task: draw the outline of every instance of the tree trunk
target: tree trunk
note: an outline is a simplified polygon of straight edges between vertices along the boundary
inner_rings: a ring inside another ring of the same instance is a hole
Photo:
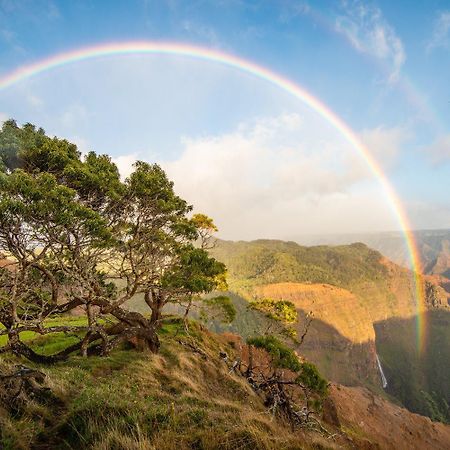
[[[82,357],[87,357],[88,350],[88,346],[90,342],[90,339],[93,333],[93,327],[95,326],[92,307],[90,303],[86,303],[86,312],[88,320],[88,330],[85,336],[82,341],[81,347],[81,351],[80,352]]]
[[[17,338],[9,342],[10,349],[15,355],[19,356],[23,356],[29,360],[35,363],[42,364],[52,364],[66,359],[66,355],[61,355],[59,354],[50,356],[44,355],[39,354],[35,352],[29,347]]]

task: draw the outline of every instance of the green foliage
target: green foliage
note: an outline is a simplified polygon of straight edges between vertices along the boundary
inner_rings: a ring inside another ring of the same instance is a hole
[[[380,262],[381,254],[360,243],[333,247],[327,246],[303,247],[296,243],[271,240],[257,240],[250,242],[238,242],[218,241],[212,252],[214,256],[225,263],[228,269],[231,287],[239,291],[257,285],[282,282],[317,283],[324,283],[349,288],[359,283],[369,281],[378,282],[386,276],[386,269]]]
[[[177,218],[184,218],[185,215],[192,210],[192,206],[188,205],[186,201],[177,196],[173,188],[173,182],[168,179],[166,174],[160,166],[156,164],[151,164],[141,161],[137,161],[134,166],[136,168],[127,180],[128,196],[128,201],[135,201],[137,208],[148,210],[152,209],[160,212],[165,215],[160,218],[168,223],[171,221],[175,223]]]
[[[400,400],[403,405],[412,411],[446,423],[450,423],[450,379],[448,375],[448,369],[450,358],[450,313],[445,310],[431,310],[424,313],[420,320],[427,324],[426,331],[426,337],[422,351],[419,353],[417,347],[417,317],[406,319],[395,318],[380,322],[375,325],[377,351],[379,355],[388,381],[387,392]]]
[[[80,155],[75,145],[63,140],[46,136],[42,128],[37,129],[34,125],[28,123],[19,128],[14,120],[7,120],[3,124],[0,134],[0,156],[7,168],[10,172],[18,168],[22,168],[30,173],[43,172],[48,172],[56,175],[61,176],[64,168],[73,163],[78,161]]]
[[[276,373],[277,369],[287,369],[295,373],[296,377],[294,381],[295,385],[302,388],[310,405],[316,409],[320,408],[323,400],[328,395],[328,383],[320,374],[318,370],[314,364],[307,362],[301,362],[295,351],[279,340],[274,336],[260,336],[251,338],[247,340],[247,344],[263,350],[267,352],[271,360],[271,367],[275,370],[274,375],[283,376],[279,373]],[[290,381],[289,377],[286,381]]]
[[[427,416],[431,418],[434,421],[449,422],[448,416],[450,413],[450,409],[448,404],[445,399],[441,395],[434,392],[429,393],[425,391],[421,390],[420,392],[423,398],[427,411]]]
[[[211,218],[205,215],[206,214],[196,213],[198,214],[194,214],[191,220],[197,229],[209,230],[213,232],[217,232],[219,230],[218,229]]]
[[[260,299],[250,302],[250,308],[257,310],[264,313],[268,318],[281,322],[285,324],[292,324],[296,323],[298,319],[298,315],[295,306],[292,302],[288,301],[280,300],[279,301],[272,299],[266,298],[264,299]]]
[[[189,218],[192,207],[175,193],[173,184],[159,165],[137,161],[133,172],[125,181],[121,181],[118,169],[109,156],[90,153],[82,160],[76,145],[62,139],[48,137],[43,130],[27,124],[20,128],[14,121],[6,121],[0,133],[0,155],[7,168],[0,172],[0,251],[12,258],[13,270],[1,270],[0,301],[0,321],[8,331],[9,342],[18,350],[25,347],[19,343],[21,331],[39,331],[44,325],[44,321],[54,313],[80,307],[86,310],[88,325],[81,351],[86,355],[88,345],[101,339],[104,353],[110,350],[106,340],[117,342],[122,340],[108,337],[100,322],[105,315],[112,314],[122,325],[121,331],[128,336],[145,334],[146,346],[157,351],[158,343],[156,332],[161,322],[163,308],[169,303],[189,305],[203,294],[224,286],[225,266],[207,253],[203,243],[216,228],[211,219],[201,213]],[[151,312],[150,318],[121,307],[136,294],[141,294]],[[228,319],[232,314],[231,306],[222,301]],[[203,246],[197,246],[200,237]]]
[[[182,247],[179,252],[179,264],[170,272],[164,276],[162,282],[163,286],[174,288],[184,288],[193,294],[209,292],[217,287],[216,277],[224,272],[225,268],[224,264],[210,257],[205,250],[190,245]]]
[[[36,239],[44,233],[50,227],[58,227],[61,239],[75,226],[82,227],[86,233],[91,233],[101,240],[106,240],[109,234],[106,219],[95,211],[79,202],[77,196],[76,191],[64,185],[60,185],[52,174],[44,173],[34,176],[18,168],[11,175],[0,175],[0,221],[5,232],[15,224],[27,224],[36,230]],[[13,251],[12,247],[7,250]]]
[[[291,301],[277,300],[267,298],[250,301],[248,309],[261,312],[268,321],[267,333],[272,333],[276,331],[279,335],[295,340],[297,333],[294,325],[298,322],[298,314],[295,306]]]
[[[214,247],[215,243],[213,240],[213,233],[218,231],[218,229],[211,218],[203,214],[196,214],[191,218],[191,222],[197,230],[200,244],[201,248],[206,249],[210,249]]]
[[[303,362],[301,365],[301,369],[299,374],[296,379],[296,381],[317,393],[322,396],[326,396],[328,392],[328,384],[326,380],[321,376],[317,368],[314,364],[307,362]]]
[[[294,372],[299,372],[302,367],[298,357],[293,350],[274,336],[270,335],[266,336],[260,336],[247,339],[248,344],[260,349],[264,349],[271,357],[273,367],[280,369],[288,369]]]
[[[106,203],[110,206],[115,202],[119,202],[125,191],[125,187],[120,180],[120,175],[117,167],[108,155],[98,155],[91,151],[81,164],[79,161],[66,167],[64,171],[64,178],[67,184],[74,189],[83,201],[87,203],[92,207],[97,208]]]
[[[18,155],[22,141],[21,131],[14,120],[8,120],[3,123],[0,133],[0,157],[2,164],[3,171],[10,170],[10,171],[20,167],[20,161]]]

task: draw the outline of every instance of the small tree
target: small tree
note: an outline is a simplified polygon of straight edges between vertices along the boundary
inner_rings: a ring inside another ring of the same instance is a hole
[[[288,344],[300,346],[303,342],[312,320],[312,313],[307,315],[305,325],[299,340],[297,336],[296,326],[298,322],[298,314],[294,304],[288,301],[265,298],[253,300],[249,305],[250,309],[261,312],[266,319],[267,323],[266,329],[246,341],[249,346],[248,353],[248,362],[245,373],[254,389],[264,395],[266,404],[273,413],[287,418],[293,427],[297,425],[304,425],[310,422],[312,413],[319,408],[323,399],[327,394],[327,382],[322,378],[314,365],[300,359],[298,355]],[[266,355],[267,363],[263,365],[254,363],[254,349],[258,349]]]
[[[257,299],[249,303],[250,309],[263,313],[267,320],[267,325],[266,329],[262,334],[266,335],[275,334],[289,338],[295,341],[297,333],[295,327],[294,327],[298,320],[298,314],[294,304],[292,302],[281,300],[276,300],[268,298],[264,298],[262,299]]]
[[[328,394],[328,383],[322,377],[314,365],[300,359],[294,350],[274,336],[269,335],[250,338],[247,342],[249,346],[261,350],[268,357],[268,362],[263,365],[255,366],[250,362],[245,374],[254,389],[264,395],[266,405],[272,413],[287,419],[293,427],[307,425],[312,420],[318,423],[316,419],[312,419],[312,414],[320,409],[323,400]]]
[[[198,236],[200,241],[200,247],[203,249],[211,249],[215,247],[215,242],[213,237],[214,233],[218,231],[218,229],[211,218],[203,214],[195,214],[191,220],[198,232]]]

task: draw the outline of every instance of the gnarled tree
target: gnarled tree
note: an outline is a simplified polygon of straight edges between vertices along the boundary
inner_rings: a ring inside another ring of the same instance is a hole
[[[0,154],[6,154],[15,165],[9,164],[0,177],[0,252],[6,257],[0,272],[0,321],[5,329],[0,332],[8,336],[8,342],[0,352],[11,351],[39,362],[51,362],[65,357],[73,352],[106,354],[122,341],[133,339],[141,347],[156,351],[159,347],[157,331],[161,324],[163,309],[170,301],[189,305],[193,298],[213,290],[223,283],[225,266],[209,256],[203,244],[205,237],[216,227],[207,216],[189,218],[192,207],[174,193],[173,184],[159,166],[141,162],[136,163],[134,172],[122,182],[118,170],[109,157],[91,152],[82,160],[76,146],[66,141],[49,137],[29,124],[20,129],[13,121],[7,121],[0,134]],[[33,331],[40,334],[63,331],[77,333],[79,342],[52,356],[39,355],[19,338],[23,331]],[[55,315],[71,311],[76,308],[85,312],[87,319],[84,326],[48,326],[46,322]],[[141,294],[149,308],[149,316],[126,310],[126,303],[137,294]],[[10,156],[13,142],[17,158]]]

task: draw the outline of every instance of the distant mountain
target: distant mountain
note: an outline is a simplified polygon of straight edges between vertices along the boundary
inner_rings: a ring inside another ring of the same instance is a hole
[[[323,244],[334,245],[349,244],[355,242],[362,242],[370,247],[379,251],[385,256],[394,262],[407,268],[411,268],[411,263],[409,253],[405,243],[404,236],[399,232],[381,232],[379,233],[353,234],[310,236],[299,237],[295,240],[301,244],[310,245]],[[421,230],[413,232],[420,258],[422,273],[440,275],[450,278],[450,229],[442,230]]]
[[[438,420],[450,422],[450,379],[447,374],[450,363],[450,310],[446,293],[437,283],[434,276],[419,276],[419,284],[424,293],[425,305],[416,305],[414,278],[409,270],[391,262],[378,252],[361,243],[348,245],[304,247],[292,242],[260,240],[249,242],[219,241],[212,254],[227,265],[232,298],[240,310],[244,311],[248,300],[264,297],[289,300],[295,304],[302,317],[312,311],[315,318],[299,352],[317,364],[322,373],[331,380],[350,386],[364,385],[379,393],[383,391],[379,362],[387,380],[386,393],[410,409]],[[261,324],[261,319],[253,312],[253,316],[238,314],[238,322],[226,329],[250,336]],[[425,333],[422,338],[423,350],[419,354],[416,333],[418,319]],[[220,331],[220,325],[212,324],[214,329]],[[301,332],[303,319],[298,326]]]

